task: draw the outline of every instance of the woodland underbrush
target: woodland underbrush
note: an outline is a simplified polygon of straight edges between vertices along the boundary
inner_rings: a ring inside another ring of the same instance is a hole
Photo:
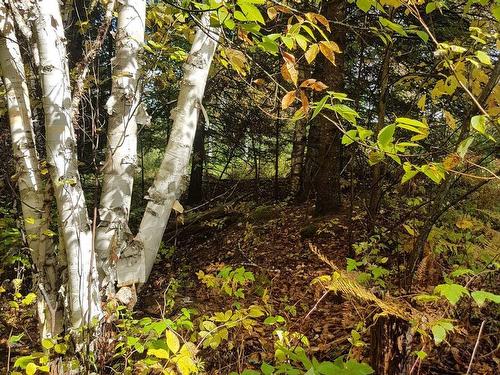
[[[498,196],[498,190],[490,188],[444,215],[432,231],[423,256],[415,270],[408,269],[407,258],[422,221],[418,218],[408,219],[395,228],[384,221],[368,232],[362,208],[324,217],[315,217],[310,204],[256,203],[251,200],[221,204],[217,203],[177,216],[168,226],[158,260],[149,283],[143,287],[134,311],[112,299],[107,301],[99,339],[84,358],[76,351],[71,335],[38,341],[35,316],[36,282],[17,212],[7,209],[0,211],[0,250],[2,259],[0,297],[0,354],[4,371],[14,374],[47,373],[50,364],[57,363],[63,374],[82,367],[90,374],[100,367],[102,373],[231,374],[339,374],[360,375],[376,373],[441,374],[492,374],[498,372],[500,304],[499,275],[500,212],[486,196]],[[422,203],[417,193],[411,197],[400,198],[392,203],[400,213]]]

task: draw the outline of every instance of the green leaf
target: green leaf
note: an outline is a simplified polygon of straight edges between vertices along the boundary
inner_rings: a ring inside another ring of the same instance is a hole
[[[402,117],[398,117],[400,118],[396,118],[396,123],[401,124],[406,124],[417,128],[428,129],[428,125],[420,121],[408,118]]]
[[[345,145],[349,145],[355,142],[357,137],[356,138],[357,130],[355,129],[353,129],[348,131],[343,135],[342,140],[342,144]]]
[[[54,349],[55,352],[59,354],[65,354],[68,348],[66,344],[62,343],[57,343],[59,344],[55,344]]]
[[[476,51],[476,56],[481,63],[485,65],[492,65],[491,60],[488,54],[482,51]]]
[[[356,125],[356,118],[360,116],[359,115],[355,110],[343,104],[336,104],[330,107],[329,105],[328,107],[337,113],[342,117],[351,123],[355,125]]]
[[[491,135],[487,134],[486,130],[486,126],[487,118],[485,115],[477,115],[471,118],[471,125],[473,129],[474,129],[494,142],[495,140]]]
[[[315,108],[311,117],[311,119],[314,119],[319,113],[323,108],[325,106],[326,102],[329,98],[329,97],[330,96],[326,95],[316,104]]]
[[[393,140],[393,136],[395,131],[395,124],[385,126],[383,129],[381,129],[377,137],[377,140],[379,145],[382,149],[388,146],[391,141]]]
[[[25,306],[33,304],[36,300],[36,294],[31,292],[26,295],[21,302]]]
[[[10,346],[11,346],[16,343],[20,341],[24,335],[25,334],[19,334],[21,335],[16,335],[10,336],[8,340],[7,341],[7,345]]]
[[[265,21],[262,15],[259,10],[255,5],[245,2],[238,1],[238,5],[240,8],[246,19],[246,20],[251,21],[255,21],[260,23],[265,25]],[[238,12],[235,12],[235,19],[236,17],[236,13]]]
[[[383,26],[388,28],[400,35],[405,36],[407,36],[407,34],[403,27],[402,26],[387,19],[383,17],[379,17],[379,21]]]
[[[434,293],[438,294],[444,297],[453,305],[455,305],[463,295],[469,295],[468,289],[461,285],[452,283],[453,284],[443,284],[437,285],[434,289]]]
[[[490,292],[484,291],[480,290],[482,291],[475,291],[470,294],[479,307],[482,307],[485,303],[486,300],[489,300],[496,304],[500,304],[500,296]]]
[[[416,31],[416,35],[422,40],[426,43],[427,43],[429,39],[429,35],[426,32],[422,31]]]
[[[445,340],[446,336],[446,330],[440,325],[435,325],[431,328],[435,344],[438,345]]]
[[[474,139],[471,135],[470,137],[469,137],[465,139],[461,142],[460,143],[457,148],[457,154],[463,159],[467,152]]]
[[[356,3],[357,7],[364,12],[367,13],[373,4],[373,0],[357,0]]]
[[[264,375],[272,375],[275,370],[274,366],[271,365],[266,363],[267,362],[263,362],[260,368],[263,374]]]

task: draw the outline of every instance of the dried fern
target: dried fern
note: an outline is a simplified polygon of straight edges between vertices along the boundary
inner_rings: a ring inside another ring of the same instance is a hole
[[[394,300],[382,299],[378,297],[372,292],[357,281],[351,272],[341,270],[330,260],[324,255],[313,245],[309,243],[309,248],[318,258],[331,267],[334,271],[332,275],[328,275],[320,276],[313,280],[313,283],[320,283],[326,289],[337,293],[339,292],[348,297],[368,302],[375,303],[384,313],[398,317],[405,320],[415,319],[415,311],[408,306]]]

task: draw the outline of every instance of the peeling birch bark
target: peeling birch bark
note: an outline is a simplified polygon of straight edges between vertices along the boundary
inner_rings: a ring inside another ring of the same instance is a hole
[[[128,243],[117,264],[117,277],[119,286],[146,282],[153,266],[172,207],[175,202],[186,188],[188,176],[188,167],[197,125],[199,113],[211,63],[217,46],[220,30],[210,27],[210,13],[204,13],[201,19],[201,27],[197,32],[188,57],[183,67],[184,74],[177,103],[177,107],[172,110],[173,127],[161,165],[155,177],[154,183],[148,192],[148,203],[138,233],[134,239]]]
[[[93,237],[77,165],[76,150],[76,140],[71,120],[71,100],[69,75],[67,63],[64,31],[58,0],[40,0],[38,4],[39,18],[36,23],[36,29],[40,58],[40,72],[42,91],[42,100],[45,116],[47,161],[57,206],[61,228],[63,243],[67,255],[68,275],[68,299],[71,325],[75,330],[101,316],[100,299],[93,247]]]
[[[50,237],[52,234],[48,229],[50,217],[50,209],[47,204],[49,201],[39,168],[39,162],[35,147],[29,95],[23,61],[15,32],[13,15],[9,14],[3,2],[0,2],[0,62],[5,87],[14,159],[16,160],[16,181],[19,189],[21,204],[28,244],[32,252],[32,258],[35,266],[34,285],[42,285],[38,292],[37,307],[40,324],[41,339],[56,335],[61,330],[56,324],[56,320],[60,320],[60,311],[57,311],[57,294],[58,276],[55,268],[56,262],[53,244]]]
[[[111,95],[106,105],[109,117],[107,140],[108,144],[105,164],[103,170],[103,181],[99,211],[101,220],[97,229],[95,245],[98,258],[98,267],[101,281],[112,289],[115,279],[113,267],[116,258],[116,244],[126,242],[131,235],[128,224],[135,170],[137,165],[137,123],[144,123],[149,120],[140,102],[141,90],[140,84],[141,64],[138,57],[144,41],[146,1],[142,0],[125,0],[119,2],[117,31],[116,36],[116,55],[112,62],[112,88]]]

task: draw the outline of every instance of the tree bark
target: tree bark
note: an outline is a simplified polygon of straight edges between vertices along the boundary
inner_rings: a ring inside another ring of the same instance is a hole
[[[401,319],[390,316],[386,317],[379,317],[371,329],[371,365],[377,375],[409,374],[411,366],[411,347],[412,337],[409,323]]]
[[[155,177],[153,185],[149,190],[148,203],[137,234],[133,240],[128,243],[121,253],[117,264],[118,282],[119,286],[145,282],[149,276],[154,263],[171,210],[175,202],[186,188],[187,182],[187,172],[205,87],[213,56],[215,52],[219,36],[219,30],[210,26],[210,13],[205,12],[201,19],[201,27],[197,32],[187,60],[183,67],[184,74],[177,103],[177,107],[172,110],[173,127],[161,165]]]
[[[291,196],[296,198],[301,190],[301,186],[303,171],[304,160],[306,141],[306,130],[307,122],[303,120],[296,121],[294,126],[292,146],[291,161],[291,169],[290,182]]]
[[[341,204],[341,191],[340,178],[342,158],[341,133],[333,123],[322,116],[317,116],[317,122],[319,129],[319,164],[316,178],[312,181],[315,185],[317,193],[316,202],[316,214],[320,215],[330,213],[337,210]],[[335,54],[335,65],[331,64],[326,58],[322,57],[318,63],[317,72],[320,79],[328,86],[330,91],[343,91],[344,85],[344,53]],[[322,13],[327,19],[340,22],[344,20],[346,12],[346,2],[343,0],[332,0],[325,3]],[[342,52],[345,48],[345,30],[340,26],[334,25],[330,36],[330,40],[334,41],[339,47]]]
[[[392,45],[389,43],[385,49],[382,65],[379,78],[380,91],[378,103],[378,117],[375,129],[375,134],[378,134],[385,125],[386,105],[388,87],[389,69],[390,65],[391,49]],[[372,167],[370,196],[368,204],[368,211],[372,228],[379,210],[382,197],[382,182],[385,169],[383,163],[378,163]]]
[[[96,234],[95,246],[98,257],[98,265],[100,280],[112,288],[115,278],[112,265],[116,259],[116,250],[112,244],[117,244],[128,239],[131,235],[128,225],[132,194],[134,176],[137,165],[137,123],[142,123],[148,120],[140,102],[141,90],[140,76],[141,72],[139,56],[144,41],[146,1],[142,0],[127,0],[119,2],[117,31],[116,36],[116,55],[112,61],[112,88],[111,95],[106,105],[109,117],[106,160],[103,170],[103,182],[99,209],[100,221]]]
[[[66,54],[64,30],[58,0],[39,0],[38,5],[39,17],[36,23],[36,29],[40,58],[40,73],[42,89],[42,102],[45,114],[47,162],[56,201],[61,227],[63,244],[67,254],[68,274],[68,291],[67,295],[71,326],[77,329],[101,316],[101,311],[93,245],[93,237],[77,165],[76,150],[76,139],[70,116],[71,104],[70,85]]]
[[[34,285],[38,285],[37,307],[40,325],[41,338],[54,337],[61,329],[55,325],[61,317],[60,310],[56,315],[57,297],[57,288],[60,280],[55,268],[55,260],[54,245],[51,239],[52,232],[48,230],[50,219],[50,201],[44,185],[39,167],[39,162],[35,147],[29,95],[23,61],[15,32],[13,16],[9,14],[3,2],[0,2],[0,63],[2,70],[7,102],[13,153],[16,164],[16,178],[20,196],[27,241],[32,253],[33,262],[35,266]]]
[[[205,137],[205,129],[203,121],[199,121],[196,131],[193,147],[193,153],[191,163],[191,170],[189,187],[187,200],[189,204],[195,204],[200,203],[203,199],[203,172],[205,157],[205,149],[204,145]]]

